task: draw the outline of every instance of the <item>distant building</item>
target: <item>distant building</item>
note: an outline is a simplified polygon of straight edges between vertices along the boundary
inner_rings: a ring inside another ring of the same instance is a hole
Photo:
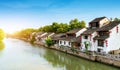
[[[59,46],[73,47],[80,48],[81,44],[81,40],[80,37],[81,33],[82,33],[87,29],[85,28],[78,28],[76,29],[70,30],[70,31],[66,33],[66,37],[63,37],[59,39]]]

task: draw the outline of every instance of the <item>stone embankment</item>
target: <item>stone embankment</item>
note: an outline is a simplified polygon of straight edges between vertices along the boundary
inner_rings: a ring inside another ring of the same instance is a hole
[[[100,55],[90,55],[80,51],[78,52],[71,51],[70,48],[65,49],[63,48],[53,46],[51,47],[47,47],[45,45],[41,44],[35,43],[35,45],[42,46],[44,46],[47,48],[59,51],[69,54],[75,56],[85,59],[92,61],[94,61],[102,63],[109,65],[116,66],[116,67],[120,67],[120,56],[119,59],[117,59],[114,57],[115,58],[109,57],[108,57]],[[24,39],[20,39],[21,40],[25,40],[23,41],[30,42]],[[16,38],[18,39],[20,38]],[[118,57],[117,56],[117,58],[118,58]]]
[[[79,57],[85,59],[92,61],[94,61],[102,63],[109,65],[116,66],[116,67],[120,67],[120,59],[113,58],[107,57],[100,55],[89,55],[85,53],[81,52],[73,52],[69,50],[65,50],[58,48],[52,47],[49,49],[52,49],[66,53],[70,54],[71,55]]]

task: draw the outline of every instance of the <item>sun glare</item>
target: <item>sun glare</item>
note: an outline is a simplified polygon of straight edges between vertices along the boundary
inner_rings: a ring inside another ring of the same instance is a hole
[[[22,28],[15,26],[10,27],[12,26],[7,27],[6,25],[6,27],[2,27],[2,29],[3,29],[5,33],[7,33],[11,34],[21,29],[22,29]]]

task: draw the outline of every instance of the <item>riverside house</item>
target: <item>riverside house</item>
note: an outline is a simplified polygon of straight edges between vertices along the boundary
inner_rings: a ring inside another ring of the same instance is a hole
[[[55,34],[51,37],[54,43],[54,46],[57,47],[59,46],[59,39],[63,37],[66,37],[66,34],[65,33],[61,33],[59,34]]]
[[[81,35],[82,39],[81,43],[82,51],[86,50],[85,45],[85,43],[89,43],[87,50],[90,51],[96,51],[96,47],[94,42],[94,40],[95,42],[94,37],[97,36],[97,30],[103,26],[107,25],[108,23],[109,25],[110,20],[105,17],[98,17],[100,18],[96,18],[90,22],[89,21],[89,26],[86,31],[84,31]]]
[[[85,28],[79,28],[71,30],[70,31],[66,33],[66,37],[59,38],[59,46],[72,47],[80,48],[81,44],[81,40],[80,37],[81,33],[82,33],[87,29]]]
[[[45,40],[47,37],[51,37],[56,33],[52,33],[50,32],[40,37],[41,41],[41,42],[45,44]]]
[[[38,32],[36,33],[35,34],[35,42],[34,43],[38,44],[42,44],[41,39],[41,37],[45,36],[47,33],[45,32]]]
[[[104,26],[97,30],[97,36],[95,37],[94,38],[95,41],[94,41],[96,49],[95,51],[103,53],[107,53],[111,52],[115,50],[119,50],[120,48],[120,40],[119,42],[120,36],[120,22],[118,21],[113,21],[108,24]]]

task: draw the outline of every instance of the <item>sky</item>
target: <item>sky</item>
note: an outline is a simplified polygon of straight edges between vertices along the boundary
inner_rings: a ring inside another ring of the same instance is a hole
[[[0,0],[0,28],[4,29],[5,31],[6,32],[11,33],[15,31],[27,28],[38,28],[42,26],[52,24],[52,22],[59,22],[68,23],[71,19],[78,18],[79,20],[83,20],[87,23],[94,19],[95,18],[105,16],[109,18],[113,18],[117,17],[120,18],[120,0]]]

